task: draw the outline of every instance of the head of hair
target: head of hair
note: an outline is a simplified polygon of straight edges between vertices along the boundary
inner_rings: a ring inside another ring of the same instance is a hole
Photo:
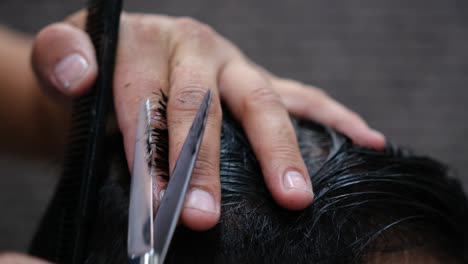
[[[165,263],[383,263],[387,261],[399,263],[463,263],[467,261],[468,215],[468,203],[458,181],[448,176],[449,172],[446,166],[430,158],[415,155],[408,151],[389,144],[385,151],[377,151],[356,146],[346,137],[332,130],[309,121],[293,120],[301,152],[310,174],[315,193],[315,199],[312,205],[301,211],[289,211],[277,205],[266,188],[260,168],[246,137],[236,121],[225,110],[222,128],[220,172],[222,191],[222,212],[220,221],[215,228],[205,232],[194,232],[180,225],[177,229]],[[100,203],[89,246],[86,263],[125,263],[127,259],[126,246],[128,213],[129,175],[120,138],[116,137],[118,144],[110,144],[107,155],[112,156],[111,174],[100,193]],[[167,140],[158,151],[159,168],[167,169]],[[163,142],[167,132],[164,128],[154,131]]]

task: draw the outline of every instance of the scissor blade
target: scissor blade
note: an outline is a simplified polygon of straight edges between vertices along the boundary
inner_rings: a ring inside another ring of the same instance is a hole
[[[154,254],[158,257],[159,263],[163,262],[167,252],[174,232],[182,209],[188,187],[199,151],[205,128],[212,94],[208,91],[203,100],[199,110],[195,117],[186,140],[182,148],[164,195],[158,209],[154,222]]]
[[[147,130],[149,119],[148,115],[150,110],[149,101],[145,101],[141,106],[138,118],[137,131],[135,144],[133,165],[131,181],[129,214],[128,235],[128,256],[131,260],[142,256],[146,253],[151,252],[153,248],[153,208],[152,181],[150,167],[148,164],[148,155],[147,151],[149,142],[149,136]]]

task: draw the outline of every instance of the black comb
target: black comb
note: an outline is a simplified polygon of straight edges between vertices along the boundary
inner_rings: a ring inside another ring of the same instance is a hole
[[[108,116],[112,106],[112,86],[121,10],[122,10],[122,0],[89,0],[88,5],[88,13],[86,29],[92,40],[96,53],[99,71],[97,80],[94,87],[90,92],[76,100],[73,104],[72,122],[70,135],[70,139],[65,157],[63,174],[58,184],[55,195],[42,222],[39,230],[31,246],[31,253],[38,256],[57,263],[83,263],[86,250],[87,238],[97,204],[97,194],[101,183],[107,174],[108,164],[103,154],[106,140],[106,129]]]

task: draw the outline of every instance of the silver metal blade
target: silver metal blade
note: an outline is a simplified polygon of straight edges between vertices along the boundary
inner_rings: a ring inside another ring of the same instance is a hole
[[[158,209],[154,223],[154,253],[158,258],[159,263],[163,262],[167,253],[170,243],[178,221],[195,164],[198,154],[203,136],[212,94],[209,90],[203,100],[199,110],[195,117],[185,142],[182,148],[164,195]]]
[[[147,153],[150,135],[148,135],[147,127],[149,123],[149,119],[150,107],[148,99],[142,105],[139,112],[136,137],[131,182],[128,233],[128,258],[134,259],[144,255],[145,253],[152,252],[153,248],[153,202],[151,169],[148,163],[148,153]]]

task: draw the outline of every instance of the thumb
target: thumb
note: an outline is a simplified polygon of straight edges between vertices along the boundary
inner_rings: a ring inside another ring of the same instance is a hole
[[[70,97],[81,95],[89,90],[94,83],[97,76],[97,67],[93,45],[88,35],[81,30],[65,23],[57,23],[48,26],[38,33],[34,42],[32,56],[32,65],[36,75],[46,92],[55,95],[63,95]]]

